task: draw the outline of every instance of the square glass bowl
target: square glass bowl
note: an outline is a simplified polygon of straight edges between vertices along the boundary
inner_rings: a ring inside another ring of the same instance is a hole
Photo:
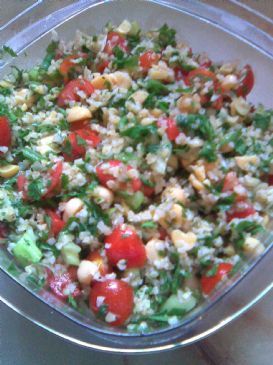
[[[74,2],[63,8],[63,1],[49,2],[33,2],[23,14],[1,28],[1,41],[16,51],[20,55],[14,60],[7,58],[0,65],[0,79],[9,71],[9,66],[15,65],[21,68],[28,68],[41,60],[47,45],[51,39],[51,32],[54,28],[62,39],[73,39],[77,29],[90,34],[100,32],[109,19],[114,24],[118,24],[125,19],[138,21],[144,30],[159,27],[166,22],[177,30],[177,37],[189,43],[195,52],[206,51],[214,61],[242,60],[242,64],[251,64],[255,72],[256,80],[254,89],[250,96],[250,100],[256,103],[261,102],[268,107],[272,106],[273,96],[273,83],[269,82],[269,77],[273,72],[273,40],[271,36],[248,22],[224,11],[196,1],[184,0],[152,1],[125,0],[107,1],[86,0]],[[242,264],[239,271],[217,288],[212,295],[186,316],[178,325],[143,334],[133,334],[118,328],[110,328],[94,318],[88,310],[80,313],[57,299],[47,290],[38,290],[25,280],[21,269],[14,267],[12,258],[4,249],[0,248],[0,300],[21,315],[54,334],[76,344],[97,350],[124,353],[147,353],[165,350],[187,345],[206,337],[238,317],[273,288],[273,278],[271,264],[273,257],[272,245],[273,237],[271,229],[260,237],[267,249],[260,257],[252,258]]]

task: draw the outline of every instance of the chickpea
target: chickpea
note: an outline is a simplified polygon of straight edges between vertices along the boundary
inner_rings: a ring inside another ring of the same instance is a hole
[[[236,75],[230,74],[225,76],[221,83],[221,86],[223,90],[228,91],[236,88],[238,84],[238,79]]]
[[[112,205],[114,198],[113,193],[108,189],[102,186],[96,186],[94,190],[92,195],[95,197],[95,201],[99,204],[103,205],[106,209],[110,207]]]
[[[197,113],[200,109],[201,108],[200,97],[198,94],[193,94],[195,95],[184,95],[180,97],[177,101],[177,106],[180,111],[184,113]]]
[[[181,225],[183,222],[183,209],[181,206],[181,205],[175,203],[169,211],[168,211],[164,217],[159,220],[160,225],[164,228],[167,229],[170,225],[174,224],[176,226],[181,226]]]
[[[88,260],[82,260],[80,263],[80,264],[77,271],[77,277],[80,283],[84,285],[90,285],[91,281],[93,280],[94,276],[98,271],[98,265],[95,263]]]
[[[65,208],[63,214],[63,219],[66,223],[67,222],[69,218],[74,216],[82,209],[84,204],[82,200],[78,198],[72,198],[66,203]]]
[[[186,197],[183,189],[179,186],[169,186],[163,191],[162,195],[162,199],[166,200],[171,199],[179,203],[185,204],[186,200]]]
[[[161,258],[159,254],[159,247],[163,245],[164,243],[164,241],[154,238],[147,242],[147,243],[145,246],[145,248],[148,260],[152,263],[155,261],[159,260]]]
[[[90,119],[92,115],[90,111],[87,107],[79,106],[75,106],[72,108],[67,110],[67,121],[70,123],[86,119]]]
[[[178,250],[180,253],[184,253],[192,249],[194,246],[197,240],[197,239],[196,235],[192,232],[185,233],[180,230],[173,230],[171,233],[171,238],[175,246]]]

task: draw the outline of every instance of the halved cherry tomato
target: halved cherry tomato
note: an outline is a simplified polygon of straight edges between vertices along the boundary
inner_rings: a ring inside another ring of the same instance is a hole
[[[235,193],[236,197],[236,202],[243,201],[245,201],[247,197],[247,193],[246,191],[240,183],[235,172],[228,172],[226,176],[225,176],[222,192],[226,192]]]
[[[216,275],[209,276],[203,275],[201,278],[201,285],[202,291],[205,295],[209,295],[215,288],[218,283],[232,270],[233,266],[232,264],[228,263],[220,263],[215,274]]]
[[[218,96],[216,100],[212,102],[212,108],[214,108],[216,110],[220,110],[222,108],[223,104],[223,97],[222,95],[218,95]]]
[[[60,72],[64,77],[67,82],[68,79],[68,75],[71,69],[76,67],[78,66],[77,63],[73,62],[73,60],[81,58],[86,58],[89,56],[85,53],[81,53],[83,52],[80,53],[76,55],[72,55],[68,56],[64,59],[60,65],[59,70]]]
[[[97,70],[99,73],[103,73],[105,69],[106,68],[107,68],[110,62],[111,61],[105,60],[103,61],[99,64],[97,66]]]
[[[168,238],[168,232],[162,227],[160,227],[158,231],[160,236],[159,237],[160,240],[165,240],[166,238],[167,236]]]
[[[50,231],[53,236],[56,237],[64,227],[65,225],[65,223],[61,218],[55,211],[48,209],[46,209],[46,212],[48,216],[49,216],[51,221],[50,224]]]
[[[119,326],[123,325],[133,312],[134,300],[134,295],[132,287],[127,283],[123,281],[115,279],[116,280],[107,280],[103,282],[95,282],[90,291],[89,304],[91,309],[94,313],[98,313],[101,306],[106,306],[106,316],[109,312],[113,317],[112,319],[110,316],[110,322],[108,319],[108,324],[112,326]]]
[[[273,175],[269,175],[268,178],[268,184],[272,186],[273,184]]]
[[[227,212],[227,221],[228,223],[234,219],[236,218],[243,219],[255,214],[256,212],[256,211],[250,203],[243,201],[239,202],[231,209],[231,210]]]
[[[104,276],[110,272],[109,266],[107,264],[105,260],[100,253],[100,252],[101,251],[97,250],[93,252],[92,252],[87,256],[86,260],[92,261],[93,262],[97,265],[99,272],[102,276]]]
[[[222,191],[223,192],[231,192],[233,191],[235,187],[239,185],[239,181],[235,172],[231,171],[233,172],[228,172],[226,176],[225,177],[223,186]]]
[[[0,240],[7,237],[8,236],[8,232],[9,232],[8,228],[6,224],[2,222],[0,222]]]
[[[113,50],[115,47],[119,47],[122,51],[127,52],[128,52],[127,40],[123,36],[116,32],[112,31],[108,33],[107,36],[106,44],[103,51],[109,55],[111,55],[113,54]]]
[[[70,153],[64,153],[64,156],[67,161],[73,161],[78,158],[85,156],[86,151],[86,147],[85,145],[80,143],[81,140],[84,140],[87,145],[90,146],[95,147],[99,144],[101,140],[97,133],[96,132],[89,129],[79,129],[74,132],[69,133],[67,140],[63,143],[68,144],[71,150]]]
[[[63,107],[64,107],[71,101],[80,101],[80,97],[77,93],[78,90],[82,91],[88,96],[90,96],[94,91],[95,90],[93,86],[88,80],[82,79],[76,79],[69,82],[68,82],[64,88],[60,93],[57,100],[58,106]]]
[[[108,170],[115,167],[119,167],[123,169],[128,171],[132,169],[132,166],[123,164],[121,161],[117,160],[111,160],[109,161],[100,163],[96,168],[97,175],[99,180],[101,184],[107,187],[109,182],[112,181],[116,182],[119,179],[110,173],[112,172],[108,172]],[[142,186],[142,181],[138,178],[133,178],[126,182],[119,182],[118,187],[119,189],[128,190],[138,191],[141,190]]]
[[[80,120],[69,124],[69,127],[70,131],[76,131],[82,129],[88,128],[89,120],[87,119],[83,120]]]
[[[207,60],[203,60],[200,65],[201,68],[208,68],[212,65],[212,61],[209,59],[205,59]]]
[[[161,127],[165,128],[166,133],[170,141],[174,141],[176,139],[180,132],[175,120],[171,118],[160,118],[157,123],[159,127]]]
[[[126,260],[126,268],[140,268],[144,266],[147,258],[146,253],[145,247],[141,239],[136,232],[136,231],[129,226],[121,225],[116,227],[110,235],[106,236],[104,240],[105,244],[106,255],[108,259],[110,264],[117,265],[120,260]]]
[[[242,71],[244,75],[243,79],[241,80],[240,85],[237,89],[236,92],[237,96],[242,96],[244,97],[248,95],[251,91],[254,85],[255,77],[254,79],[254,74],[251,66],[250,65],[246,65]]]
[[[160,57],[160,55],[151,50],[149,50],[139,56],[139,63],[141,67],[145,70],[147,70],[151,68],[153,64],[155,64],[159,61]]]
[[[11,130],[9,120],[8,118],[4,116],[0,116],[0,147],[10,147],[11,143]]]
[[[50,176],[50,184],[48,188],[47,187],[47,192],[45,193],[43,197],[46,198],[50,198],[54,196],[61,191],[61,180],[63,169],[63,164],[60,160],[56,165],[54,169],[53,169],[49,172]]]
[[[89,146],[96,147],[101,141],[100,137],[99,137],[98,133],[90,129],[78,129],[75,133],[81,138],[86,141],[86,142]]]
[[[54,273],[49,272],[47,278],[47,282],[51,290],[58,298],[63,300],[68,298],[70,294],[73,298],[80,296],[81,292],[78,283],[76,283],[76,273],[77,269],[73,267],[69,267],[67,272],[63,272],[52,274]],[[74,283],[75,285],[74,289],[71,293],[71,284]]]
[[[145,196],[150,197],[153,195],[154,195],[155,191],[156,190],[152,187],[148,186],[144,184],[142,186],[142,191]]]
[[[186,71],[181,68],[181,67],[178,66],[174,68],[175,78],[176,81],[183,80],[186,78],[189,73],[189,71]]]
[[[206,82],[206,81],[211,80],[215,83],[217,80],[216,76],[213,72],[208,70],[204,68],[197,68],[197,69],[190,71],[185,79],[185,81],[186,85],[191,86],[195,78],[198,78]]]
[[[19,192],[22,192],[23,198],[25,200],[27,200],[27,189],[26,185],[27,181],[26,177],[24,175],[20,174],[19,176],[18,174],[17,181],[17,187]]]

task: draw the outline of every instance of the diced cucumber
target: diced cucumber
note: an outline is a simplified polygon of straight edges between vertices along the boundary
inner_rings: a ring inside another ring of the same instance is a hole
[[[71,242],[71,243],[66,244],[61,250],[61,253],[64,260],[67,265],[79,266],[78,265],[80,264],[79,254],[81,250],[81,248],[77,245]]]
[[[144,194],[141,192],[139,191],[131,195],[128,195],[125,199],[126,203],[130,206],[129,207],[135,211],[136,211],[140,208],[144,201]]]
[[[190,291],[188,291],[182,292],[180,289],[177,294],[174,294],[169,297],[163,305],[161,309],[164,313],[165,312],[170,315],[182,315],[188,312],[193,309],[196,305],[197,301]]]
[[[36,237],[32,229],[31,228],[27,230],[27,231],[18,241],[15,246],[13,250],[14,256],[19,260],[21,264],[26,265],[30,264],[31,263],[37,263],[41,260],[42,256],[42,254],[41,250],[37,247],[36,242]]]
[[[134,20],[131,24],[131,28],[129,32],[129,35],[137,35],[140,30],[140,28],[139,24],[135,21]]]

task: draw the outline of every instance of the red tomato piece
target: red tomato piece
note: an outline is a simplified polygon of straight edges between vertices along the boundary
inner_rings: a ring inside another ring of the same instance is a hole
[[[8,228],[6,224],[2,222],[0,222],[0,240],[7,237],[8,236],[8,232],[9,232]]]
[[[7,147],[9,148],[11,144],[11,135],[12,137],[11,130],[9,120],[8,118],[4,116],[0,116],[0,147]],[[0,154],[2,153],[1,151]]]
[[[223,186],[222,191],[222,192],[226,192],[235,193],[236,195],[236,199],[235,197],[236,202],[243,201],[245,201],[247,197],[247,193],[243,186],[240,183],[235,172],[229,172],[225,177]]]
[[[145,247],[141,239],[136,232],[136,231],[129,226],[121,225],[116,227],[111,234],[105,237],[104,241],[105,245],[106,255],[111,265],[117,265],[120,260],[126,260],[126,268],[140,268],[144,266],[147,258],[146,253]]]
[[[78,129],[76,132],[76,133],[81,139],[85,140],[88,145],[92,147],[97,147],[97,146],[101,141],[101,140],[97,132],[93,131],[90,129]]]
[[[203,275],[201,278],[201,285],[202,291],[205,295],[209,295],[215,288],[218,283],[232,270],[233,266],[232,264],[228,263],[220,263],[215,274],[216,275],[209,276]]]
[[[85,53],[80,53],[76,55],[71,55],[66,57],[62,62],[60,65],[59,69],[60,73],[64,76],[65,80],[68,80],[68,75],[71,69],[72,69],[78,66],[78,64],[72,61],[79,58],[86,58],[89,56]]]
[[[187,71],[182,68],[178,66],[174,68],[175,78],[176,81],[183,80],[186,78],[189,73],[189,71]]]
[[[77,91],[82,91],[88,96],[90,96],[94,91],[95,90],[93,86],[88,80],[80,79],[76,79],[69,82],[68,82],[64,88],[60,93],[57,100],[58,106],[63,107],[64,107],[71,101],[80,101],[80,97],[77,93]]]
[[[205,59],[207,60],[203,60],[200,65],[201,68],[208,68],[212,65],[212,61],[209,59]]]
[[[27,200],[27,188],[26,183],[27,185],[27,180],[25,176],[23,175],[18,175],[17,180],[17,187],[19,192],[22,192],[23,198],[25,200]]]
[[[234,208],[227,212],[227,221],[228,223],[234,219],[236,218],[241,219],[247,218],[247,217],[255,214],[256,212],[256,211],[250,203],[243,201],[241,201],[236,204]]]
[[[89,129],[79,129],[74,132],[69,133],[68,137],[64,143],[64,145],[68,144],[71,150],[70,153],[64,153],[64,158],[65,156],[66,161],[73,161],[78,158],[83,157],[85,156],[86,150],[86,146],[83,144],[81,144],[81,139],[85,141],[85,142],[88,146],[95,147],[99,144],[101,140],[97,133]]]
[[[91,309],[94,313],[99,313],[100,307],[105,305],[107,313],[111,313],[113,316],[112,321],[108,321],[109,325],[114,326],[120,326],[124,324],[131,315],[133,311],[134,301],[134,295],[132,287],[127,283],[123,281],[115,279],[117,280],[109,280],[102,282],[95,282],[90,291],[89,305]],[[102,304],[99,299],[103,298]]]
[[[273,184],[273,175],[269,175],[268,178],[268,184],[272,186]]]
[[[92,252],[87,256],[86,260],[88,260],[94,262],[98,267],[99,273],[103,276],[104,276],[110,272],[109,266],[107,264],[105,259],[101,255],[99,250],[95,250],[97,251]]]
[[[118,47],[123,51],[127,53],[128,51],[128,47],[126,38],[125,38],[117,32],[112,31],[108,33],[107,36],[106,44],[103,51],[109,55],[112,55],[113,53],[113,49],[116,47]]]
[[[78,283],[76,283],[75,282],[76,281],[75,268],[70,267],[67,272],[61,273],[56,273],[54,274],[50,272],[47,277],[47,281],[49,286],[51,290],[54,294],[56,296],[60,299],[62,300],[67,299],[70,295],[75,298],[76,297],[80,296],[81,292]],[[69,288],[73,282],[75,286],[74,291],[70,292],[70,288]],[[69,294],[68,292],[69,289]]]
[[[169,236],[167,231],[162,227],[161,228],[160,226],[158,231],[160,236],[159,237],[160,240],[165,240],[167,236],[168,237]]]
[[[240,85],[237,89],[236,92],[237,96],[241,96],[245,97],[246,96],[250,93],[253,88],[255,80],[254,74],[251,66],[250,65],[246,65],[242,71],[243,75],[244,74],[243,78],[240,83]]]
[[[158,126],[161,127],[165,128],[166,133],[170,141],[174,141],[176,139],[180,132],[175,120],[171,118],[162,118],[158,120]]]
[[[49,216],[51,221],[50,226],[50,231],[53,236],[56,237],[64,227],[65,225],[65,223],[55,211],[48,209],[47,208],[46,212],[48,216]]]
[[[220,110],[222,108],[223,104],[223,97],[222,95],[218,95],[218,98],[214,101],[212,103],[212,107],[216,110]]]
[[[232,192],[234,190],[235,186],[237,186],[239,185],[239,181],[235,172],[228,172],[226,176],[225,175],[224,184],[222,190],[222,192]]]
[[[99,64],[97,66],[97,70],[99,73],[103,73],[105,69],[109,66],[110,61],[106,60],[103,61]]]
[[[142,186],[142,191],[145,196],[150,197],[154,195],[155,191],[156,190],[152,187],[148,186],[144,184]]]
[[[89,122],[89,120],[87,119],[83,120],[80,120],[69,124],[70,131],[76,131],[80,129],[83,129],[88,128]]]
[[[108,183],[111,181],[116,182],[118,178],[106,170],[116,167],[120,167],[120,168],[128,171],[132,169],[132,166],[123,164],[121,161],[117,160],[111,160],[109,161],[100,163],[96,168],[96,172],[99,180],[101,184],[109,188]],[[133,178],[126,182],[120,182],[118,185],[119,188],[125,190],[131,190],[131,189],[136,192],[137,191],[141,190],[142,186],[142,181],[138,178]]]
[[[51,179],[49,187],[47,188],[47,192],[45,193],[43,197],[46,198],[50,198],[54,196],[61,191],[61,180],[63,169],[63,164],[60,160],[56,165],[55,168],[50,171],[50,179]]]
[[[186,85],[191,86],[195,78],[198,78],[204,81],[212,80],[215,83],[217,80],[216,76],[213,72],[208,70],[204,68],[197,68],[197,69],[190,71],[185,79],[185,81]]]
[[[150,50],[149,50],[144,53],[140,55],[139,59],[139,63],[141,67],[145,70],[147,70],[151,68],[153,64],[155,64],[159,61],[160,57],[160,55],[155,53],[154,51]]]

